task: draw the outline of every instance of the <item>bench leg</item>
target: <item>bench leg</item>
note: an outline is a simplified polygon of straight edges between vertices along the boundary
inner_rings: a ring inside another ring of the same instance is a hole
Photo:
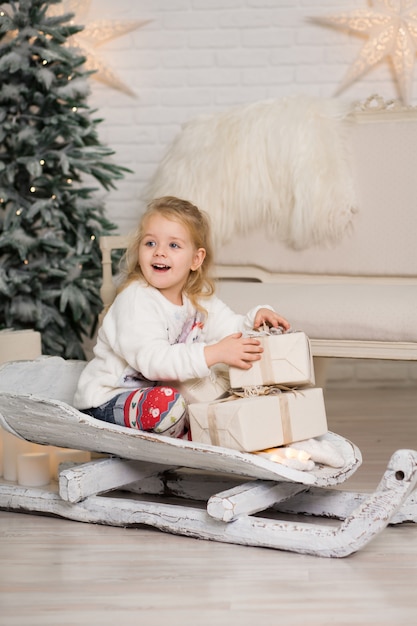
[[[318,387],[325,388],[327,380],[330,362],[330,358],[324,357],[313,357],[315,377],[315,385]]]

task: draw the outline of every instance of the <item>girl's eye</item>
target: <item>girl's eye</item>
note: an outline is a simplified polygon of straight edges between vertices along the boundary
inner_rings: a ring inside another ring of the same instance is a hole
[[[152,247],[156,244],[155,243],[154,241],[148,241],[144,242],[144,245],[148,247]]]
[[[176,242],[172,242],[170,245],[170,247],[175,248],[179,248],[179,246]]]

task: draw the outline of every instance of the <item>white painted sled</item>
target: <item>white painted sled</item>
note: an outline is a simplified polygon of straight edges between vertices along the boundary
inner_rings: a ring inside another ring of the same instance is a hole
[[[87,450],[107,455],[87,463],[61,469],[58,482],[42,488],[29,488],[5,481],[0,482],[0,509],[57,515],[71,520],[119,526],[148,525],[167,532],[209,540],[286,550],[320,556],[339,557],[350,555],[363,547],[389,524],[417,520],[417,499],[413,491],[417,483],[417,451],[399,450],[391,458],[379,485],[374,493],[366,494],[337,489],[361,464],[361,456],[357,447],[344,438],[329,432],[323,437],[334,445],[346,461],[341,469],[317,464],[312,472],[295,470],[258,455],[151,434],[104,423],[83,414],[71,406],[74,390],[84,363],[53,357],[42,357],[34,361],[7,362],[0,370],[0,425],[14,435],[35,443]],[[289,520],[289,514],[303,514],[341,520],[337,525],[327,519],[321,523]]]

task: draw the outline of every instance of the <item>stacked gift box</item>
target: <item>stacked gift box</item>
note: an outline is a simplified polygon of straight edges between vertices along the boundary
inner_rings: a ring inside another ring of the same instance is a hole
[[[247,452],[252,452],[285,445],[323,435],[328,429],[322,388],[315,387],[314,368],[309,339],[305,333],[300,331],[275,334],[272,328],[269,333],[258,336],[263,348],[262,359],[253,363],[249,370],[230,367],[229,372],[231,393],[227,398],[217,396],[214,384],[211,402],[206,393],[204,401],[193,402],[189,405],[190,427],[193,441],[225,447]]]

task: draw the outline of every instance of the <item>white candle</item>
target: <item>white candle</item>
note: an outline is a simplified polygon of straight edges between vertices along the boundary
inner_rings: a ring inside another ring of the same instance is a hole
[[[18,454],[17,465],[17,470],[18,484],[23,486],[32,487],[40,487],[46,485],[50,482],[49,454],[45,452],[35,452],[31,453]]]
[[[56,448],[52,451],[51,458],[52,478],[58,481],[59,467],[60,463],[75,463],[80,464],[89,462],[91,459],[91,453],[87,451],[76,450],[74,449]]]
[[[19,454],[28,453],[33,451],[34,444],[31,443],[19,438],[4,430],[3,433],[3,476],[5,480],[16,482],[17,480],[17,458]]]

